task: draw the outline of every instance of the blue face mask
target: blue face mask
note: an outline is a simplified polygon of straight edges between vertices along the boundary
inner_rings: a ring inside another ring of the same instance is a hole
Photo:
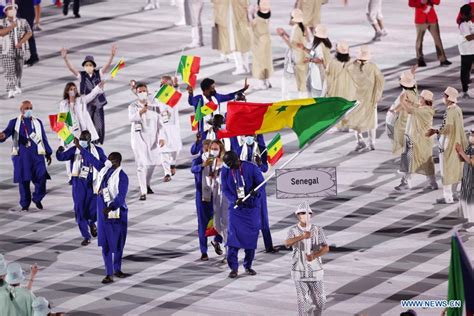
[[[245,139],[246,144],[249,145],[249,146],[254,144],[254,137],[252,136],[246,136]]]
[[[224,162],[223,161],[222,165],[224,168],[229,169],[231,168]]]
[[[85,149],[89,147],[88,141],[84,140],[79,140],[79,143],[81,147]]]
[[[24,117],[27,118],[31,118],[33,113],[33,110],[29,109],[31,110],[26,110],[24,114]]]

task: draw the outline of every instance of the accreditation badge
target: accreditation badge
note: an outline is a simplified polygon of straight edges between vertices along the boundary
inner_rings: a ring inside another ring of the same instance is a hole
[[[105,203],[107,203],[111,201],[110,193],[108,189],[109,188],[103,188],[102,191],[102,195]]]
[[[237,193],[238,199],[243,199],[245,197],[245,193],[244,188],[243,186],[239,186],[238,188],[237,186]]]
[[[82,166],[81,168],[80,175],[81,178],[87,179],[88,175],[90,171],[90,167],[86,166]]]
[[[32,132],[29,136],[29,138],[37,144],[39,144],[41,142],[41,138],[34,132]]]

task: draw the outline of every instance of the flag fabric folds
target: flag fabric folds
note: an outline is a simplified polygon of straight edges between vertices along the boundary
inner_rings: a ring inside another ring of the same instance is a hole
[[[203,118],[204,116],[201,109],[202,107],[202,101],[200,100],[197,107],[196,106],[196,111],[193,119],[192,126],[194,128],[196,128],[199,123]]]
[[[160,89],[155,95],[154,98],[161,102],[173,107],[178,103],[182,95],[182,94],[173,87],[170,85],[164,84]]]
[[[206,226],[205,236],[208,237],[212,236],[216,236],[218,233],[214,227],[213,220],[213,218],[211,218],[208,223],[207,228]]]
[[[202,114],[205,116],[212,114],[213,112],[217,110],[218,107],[219,106],[212,101],[210,101],[204,105],[201,109]]]
[[[451,237],[451,255],[448,278],[448,300],[460,300],[463,306],[459,308],[448,308],[447,316],[463,316],[464,306],[466,312],[465,316],[474,316],[474,271],[469,258],[464,248],[461,240],[457,232]]]
[[[357,105],[356,101],[349,101],[343,98],[337,97],[332,97],[328,98],[312,98],[292,100],[270,103],[229,102],[227,105],[226,130],[219,131],[218,137],[223,138],[244,135],[252,135],[278,131],[284,128],[291,128],[298,136],[300,149],[310,141],[323,134],[338,122],[347,113]]]
[[[273,167],[283,155],[284,151],[280,133],[278,133],[271,141],[268,145],[267,147],[268,163],[270,163]]]
[[[110,77],[113,78],[116,76],[119,70],[125,67],[125,62],[124,58],[121,58],[117,63],[112,69],[110,73]]]
[[[74,140],[74,136],[69,130],[67,126],[63,126],[57,133],[59,137],[63,140],[65,144],[69,144],[70,143]]]
[[[177,71],[181,76],[183,82],[188,84],[194,88],[196,83],[196,74],[198,74],[200,70],[200,64],[201,58],[197,56],[182,56],[180,60],[179,65]]]
[[[49,115],[50,126],[52,130],[56,133],[57,133],[63,128],[65,124],[62,122],[58,122],[58,115],[56,114],[52,114],[54,115]]]
[[[57,116],[57,122],[61,122],[64,123],[69,126],[72,126],[72,118],[70,112],[59,112]]]

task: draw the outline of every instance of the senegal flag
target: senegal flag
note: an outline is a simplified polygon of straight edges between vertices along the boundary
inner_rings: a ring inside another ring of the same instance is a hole
[[[268,163],[270,163],[273,167],[277,162],[282,156],[284,152],[280,133],[278,133],[272,140],[267,147]]]
[[[113,78],[116,76],[119,70],[125,67],[125,62],[124,58],[121,58],[118,62],[112,69],[110,73],[110,77]]]
[[[53,115],[49,115],[50,126],[52,130],[56,133],[57,133],[63,128],[65,124],[62,122],[58,122],[58,115],[56,114],[51,114]]]
[[[312,98],[284,101],[273,103],[262,103],[230,102],[227,104],[226,125],[226,130],[218,131],[218,138],[223,138],[244,135],[252,135],[278,131],[284,128],[291,128],[298,136],[300,148],[313,139],[321,135],[337,123],[345,114],[356,106],[356,101],[349,101],[343,98],[337,97],[329,98]]]
[[[210,101],[204,105],[201,109],[202,114],[205,116],[212,114],[216,109],[217,111],[218,105],[213,102],[214,101]]]
[[[206,226],[205,236],[208,237],[217,235],[218,233],[214,227],[213,220],[213,218],[211,218],[208,223],[207,228]]]
[[[182,95],[182,94],[173,87],[170,85],[164,84],[160,89],[155,95],[154,98],[161,102],[173,107],[177,104],[180,99]]]
[[[74,139],[74,135],[70,133],[70,132],[67,126],[65,126],[58,131],[58,136],[63,140],[65,144],[67,144],[71,143]]]
[[[182,56],[180,60],[179,65],[177,71],[181,76],[183,82],[188,84],[193,87],[195,87],[196,79],[196,74],[199,73],[200,67],[200,61],[201,61],[200,57],[196,56]]]
[[[461,306],[458,308],[448,308],[447,316],[474,316],[474,272],[469,259],[458,234],[456,232],[451,239],[451,255],[448,278],[448,300],[457,300],[461,301]],[[463,306],[465,306],[465,314],[463,314]]]
[[[192,123],[192,127],[195,128],[203,118],[204,117],[201,108],[202,102],[203,101],[199,100],[198,106],[197,106],[193,122]]]

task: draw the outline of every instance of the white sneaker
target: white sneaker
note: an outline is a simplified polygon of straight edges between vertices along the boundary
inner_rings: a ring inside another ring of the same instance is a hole
[[[232,75],[239,75],[246,74],[246,71],[244,67],[241,67],[237,68],[233,73],[232,71]]]
[[[8,98],[14,98],[15,96],[15,91],[13,90],[9,90],[8,94]]]
[[[15,92],[14,90],[15,95],[18,95],[22,93],[22,91],[19,87],[15,87]]]
[[[157,9],[157,6],[153,5],[155,4],[150,3],[146,5],[143,9],[145,11]]]
[[[367,148],[367,146],[365,142],[364,141],[360,141],[360,143],[359,141],[355,149],[356,153],[357,152],[363,149]]]
[[[201,43],[192,43],[186,46],[185,47],[189,49],[192,48],[196,48],[205,46]]]
[[[461,94],[461,98],[466,99],[473,99],[473,97],[467,92],[462,92]]]
[[[183,19],[182,19],[179,21],[174,23],[175,26],[182,26],[186,25],[186,21]]]

